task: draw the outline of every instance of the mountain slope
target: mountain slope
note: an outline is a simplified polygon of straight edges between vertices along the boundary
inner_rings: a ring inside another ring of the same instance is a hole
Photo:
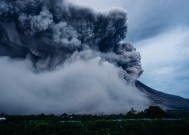
[[[158,105],[165,108],[165,109],[172,110],[176,110],[189,111],[189,99],[186,99],[178,96],[172,95],[157,91],[147,86],[139,81],[137,81],[136,84],[136,86],[138,89],[139,90],[147,95],[148,98],[152,101],[152,105]]]

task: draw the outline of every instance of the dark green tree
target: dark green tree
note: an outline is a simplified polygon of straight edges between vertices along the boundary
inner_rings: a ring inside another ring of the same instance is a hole
[[[160,108],[161,107],[155,106],[150,106],[148,109],[144,110],[144,114],[143,112],[144,117],[153,119],[156,118],[167,118],[168,116],[165,111]]]
[[[135,110],[133,109],[135,108],[131,108],[131,110],[127,113],[126,117],[130,119],[136,118],[137,114],[136,115],[137,111]]]

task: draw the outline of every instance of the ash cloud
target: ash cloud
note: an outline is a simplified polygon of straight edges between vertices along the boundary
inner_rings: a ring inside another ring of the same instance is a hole
[[[127,43],[121,42],[126,37],[127,27],[127,16],[125,11],[121,9],[115,9],[102,13],[98,13],[88,8],[80,7],[64,0],[0,0],[0,54],[1,74],[4,74],[0,78],[1,88],[0,111],[11,113],[41,113],[39,112],[50,113],[72,112],[81,113],[98,113],[103,112],[108,113],[112,113],[128,111],[131,107],[135,107],[141,109],[149,103],[143,94],[137,92],[134,83],[143,72],[140,61],[140,55],[132,45]]]
[[[112,64],[106,62],[102,62],[99,58],[95,58],[88,61],[78,60],[71,64],[66,64],[63,66],[57,67],[57,69],[53,71],[40,73],[41,74],[32,72],[31,68],[30,61],[26,60],[18,60],[16,61],[6,57],[0,59],[0,75],[1,73],[0,80],[1,91],[0,98],[0,112],[12,114],[34,114],[44,113],[49,114],[53,113],[60,114],[65,112],[68,113],[78,113],[82,114],[91,113],[103,113],[107,114],[118,113],[122,112],[123,113],[129,111],[133,107],[138,110],[142,110],[148,106],[148,101],[143,94],[139,92],[136,88],[131,85],[126,83],[119,75],[119,69]]]

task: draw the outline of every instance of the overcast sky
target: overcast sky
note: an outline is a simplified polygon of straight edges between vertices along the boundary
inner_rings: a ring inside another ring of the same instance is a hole
[[[69,0],[78,4],[89,7],[93,8],[94,10],[101,11],[114,7],[121,7],[127,10],[128,14],[128,21],[129,29],[126,41],[132,43],[137,49],[141,54],[142,58],[142,62],[144,73],[140,79],[144,83],[153,88],[167,93],[178,95],[189,98],[189,58],[189,14],[188,16],[189,8],[188,10],[189,0],[157,0],[159,1],[151,0],[87,0]]]

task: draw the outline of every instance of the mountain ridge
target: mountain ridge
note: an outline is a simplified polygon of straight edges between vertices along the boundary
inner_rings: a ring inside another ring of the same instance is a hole
[[[160,106],[165,109],[167,110],[188,111],[189,111],[189,99],[188,99],[178,96],[164,93],[153,89],[139,81],[135,81],[137,82],[135,84],[138,90],[144,93],[151,102],[152,105],[156,105]]]

